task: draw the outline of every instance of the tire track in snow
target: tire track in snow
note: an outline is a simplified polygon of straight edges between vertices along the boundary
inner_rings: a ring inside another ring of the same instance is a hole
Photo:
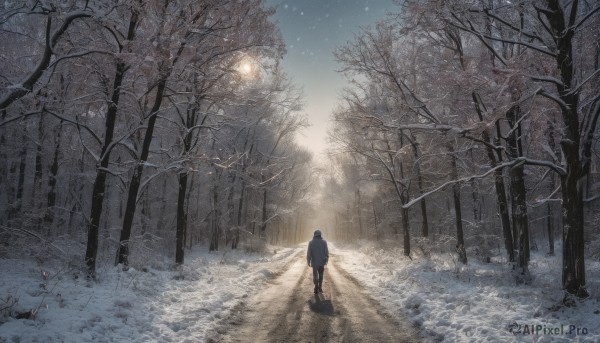
[[[325,271],[324,294],[313,295],[312,270],[307,265],[301,253],[291,265],[272,281],[272,285],[250,298],[246,304],[236,309],[233,316],[224,320],[214,336],[209,338],[208,342],[246,342],[250,341],[263,342],[417,342],[422,340],[417,329],[410,325],[408,321],[401,322],[394,320],[382,306],[367,295],[359,283],[335,263],[336,255],[332,255],[330,262]]]

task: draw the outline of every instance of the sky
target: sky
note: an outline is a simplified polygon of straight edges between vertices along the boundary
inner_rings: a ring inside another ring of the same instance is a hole
[[[392,0],[266,0],[267,5],[278,7],[273,19],[279,26],[287,46],[288,53],[284,58],[283,65],[285,70],[295,83],[303,89],[304,99],[304,110],[311,124],[298,138],[298,143],[316,154],[317,159],[324,151],[327,144],[327,133],[330,115],[338,102],[339,95],[346,84],[342,75],[337,72],[342,67],[335,62],[333,54],[335,47],[352,40],[355,34],[359,32],[361,27],[371,26],[385,17],[386,13],[397,9]]]

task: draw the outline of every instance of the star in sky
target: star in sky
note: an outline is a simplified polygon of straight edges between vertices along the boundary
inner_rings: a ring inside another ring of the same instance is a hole
[[[285,70],[304,91],[305,111],[312,126],[298,137],[299,144],[306,147],[318,155],[325,150],[327,143],[326,139],[330,115],[336,105],[339,96],[346,83],[337,71],[341,67],[334,61],[333,52],[336,47],[352,40],[361,27],[371,26],[378,21],[386,18],[386,13],[399,10],[392,0],[267,0],[266,5],[278,7],[272,20],[278,23],[288,50],[283,62]]]

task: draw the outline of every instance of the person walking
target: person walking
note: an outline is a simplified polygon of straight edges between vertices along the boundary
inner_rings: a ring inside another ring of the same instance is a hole
[[[317,229],[314,232],[313,239],[309,242],[308,246],[307,255],[307,260],[308,266],[313,268],[313,281],[315,286],[314,291],[315,294],[322,292],[322,285],[323,281],[324,267],[328,262],[329,255],[327,243],[321,236],[321,231]]]

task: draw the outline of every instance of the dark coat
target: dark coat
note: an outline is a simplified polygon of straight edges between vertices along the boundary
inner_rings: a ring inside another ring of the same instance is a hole
[[[307,251],[307,260],[308,264],[314,268],[325,266],[328,262],[329,255],[328,250],[327,242],[319,236],[315,236],[309,243]]]

